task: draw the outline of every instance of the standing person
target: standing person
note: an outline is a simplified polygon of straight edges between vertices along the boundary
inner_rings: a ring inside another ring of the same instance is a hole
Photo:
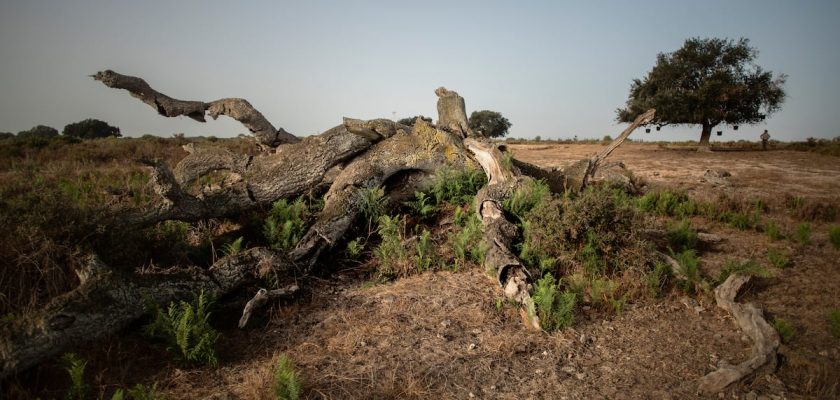
[[[760,136],[762,143],[762,150],[767,150],[767,148],[770,137],[768,130],[765,129],[763,133]]]

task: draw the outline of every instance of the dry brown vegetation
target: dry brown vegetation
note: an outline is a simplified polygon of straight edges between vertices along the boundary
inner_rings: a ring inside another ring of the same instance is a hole
[[[791,397],[836,397],[840,366],[840,339],[832,336],[827,315],[840,307],[837,249],[830,244],[829,227],[837,223],[840,193],[840,165],[835,157],[791,151],[695,153],[642,144],[626,144],[611,157],[624,162],[638,183],[647,182],[642,194],[601,187],[574,198],[554,197],[523,213],[531,254],[524,258],[535,271],[551,271],[559,280],[558,289],[580,295],[571,327],[548,333],[527,329],[517,308],[504,301],[493,280],[474,260],[480,250],[469,236],[470,197],[446,198],[426,217],[417,205],[393,204],[384,207],[389,215],[402,214],[398,244],[406,252],[398,274],[383,274],[383,261],[374,250],[384,242],[376,232],[376,217],[347,233],[346,242],[358,238],[365,247],[353,256],[340,249],[322,259],[323,274],[307,278],[306,291],[295,299],[272,305],[267,316],[257,317],[248,330],[237,330],[236,323],[248,293],[238,292],[220,301],[211,321],[222,333],[218,367],[186,366],[171,358],[162,344],[147,340],[134,325],[118,336],[79,350],[94,397],[110,398],[115,388],[154,384],[168,398],[271,398],[277,357],[288,354],[302,377],[304,398],[604,398],[692,397],[698,379],[723,362],[740,363],[750,348],[729,316],[715,307],[708,290],[732,261],[752,260],[772,274],[757,279],[741,300],[757,303],[770,316],[790,320],[796,333],[782,348],[779,366],[729,389],[727,395],[744,396],[750,392]],[[73,267],[81,254],[93,249],[115,267],[129,269],[183,265],[207,266],[239,235],[247,245],[269,244],[262,231],[268,210],[261,210],[235,221],[212,220],[194,224],[161,224],[137,233],[126,245],[98,229],[102,208],[149,202],[148,171],[134,161],[139,158],[160,158],[171,164],[183,158],[186,139],[98,139],[81,143],[0,141],[0,221],[7,232],[0,243],[0,312],[11,320],[77,285]],[[698,239],[693,246],[699,262],[696,281],[686,284],[657,275],[649,252],[654,249],[679,251],[665,232],[687,219],[691,230],[718,235],[719,240]],[[63,397],[70,381],[57,362],[47,363],[3,383],[3,392],[12,398]],[[517,158],[546,167],[561,166],[597,152],[602,146],[585,144],[510,145]],[[423,229],[429,229],[432,254],[425,268],[411,268],[424,253],[416,247]],[[200,142],[253,152],[247,139]],[[767,256],[771,249],[789,261],[778,269]],[[705,170],[726,170],[731,177],[709,179]],[[593,258],[604,270],[586,271]],[[811,234],[800,241],[805,222]],[[468,248],[459,256],[458,239]],[[308,207],[317,207],[317,200],[308,199]]]

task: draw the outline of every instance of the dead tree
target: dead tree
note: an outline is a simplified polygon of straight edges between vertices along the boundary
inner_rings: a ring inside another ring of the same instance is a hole
[[[363,120],[344,118],[343,123],[318,135],[299,138],[273,125],[245,99],[223,99],[209,102],[176,100],[157,91],[141,79],[106,70],[92,76],[110,88],[124,89],[166,117],[185,115],[200,122],[223,115],[236,119],[252,132],[263,152],[257,156],[247,156],[216,148],[187,148],[189,154],[173,168],[157,160],[143,160],[151,169],[150,183],[160,198],[154,205],[140,209],[130,208],[114,210],[121,224],[142,227],[168,220],[192,221],[234,216],[259,207],[266,207],[278,200],[294,198],[319,188],[327,188],[322,210],[294,249],[286,253],[257,247],[236,255],[222,258],[208,269],[193,268],[152,274],[114,272],[92,255],[84,271],[79,271],[81,286],[54,300],[38,312],[0,327],[0,377],[5,377],[80,344],[120,330],[143,313],[146,299],[164,304],[200,290],[218,297],[270,274],[288,278],[279,290],[260,290],[246,306],[239,326],[244,326],[253,312],[270,298],[293,294],[299,288],[291,277],[311,273],[320,255],[343,237],[361,211],[364,188],[401,186],[398,191],[409,194],[427,187],[434,172],[442,168],[483,167],[489,182],[476,196],[475,207],[485,227],[484,239],[489,247],[484,266],[495,270],[505,296],[529,307],[532,276],[510,249],[519,234],[515,225],[507,219],[500,204],[528,179],[544,179],[555,192],[583,189],[602,161],[636,128],[651,121],[654,111],[643,114],[600,154],[561,170],[548,170],[516,160],[509,164],[502,163],[498,145],[468,129],[464,99],[454,91],[438,87],[438,121],[434,126],[418,118],[412,127],[385,119]],[[230,173],[223,188],[195,195],[185,188],[192,182],[219,169]],[[539,329],[539,321],[531,317],[530,324]]]

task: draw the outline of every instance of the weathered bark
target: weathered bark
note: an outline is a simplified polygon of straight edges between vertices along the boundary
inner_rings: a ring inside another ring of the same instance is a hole
[[[299,244],[291,253],[292,259],[296,261],[306,258],[313,262],[317,259],[317,254],[331,246],[340,239],[356,218],[361,209],[362,201],[361,190],[381,186],[390,178],[401,172],[410,171],[417,171],[429,176],[442,167],[462,168],[473,163],[460,140],[456,135],[435,128],[419,119],[409,133],[401,130],[386,140],[378,142],[367,151],[350,161],[337,177],[324,197],[325,205],[317,220],[304,236]]]
[[[168,117],[174,117],[184,115],[200,122],[206,122],[205,114],[209,114],[214,120],[220,115],[226,115],[238,121],[248,128],[256,137],[260,143],[270,146],[276,146],[280,144],[299,142],[298,138],[281,128],[276,129],[268,120],[245,99],[235,98],[227,98],[209,102],[177,100],[156,91],[150,87],[147,82],[140,78],[120,74],[110,70],[97,72],[92,77],[109,87],[128,90],[132,96],[137,98],[156,109],[159,114]]]
[[[296,197],[307,193],[323,181],[328,171],[371,147],[371,141],[348,131],[342,124],[321,134],[304,138],[300,142],[279,146],[275,153],[252,157],[237,156],[225,150],[195,150],[176,165],[174,174],[164,163],[153,161],[146,162],[153,167],[151,183],[164,200],[151,207],[143,209],[126,209],[119,213],[125,223],[140,226],[173,219],[191,221],[209,218],[231,217],[258,207],[264,207],[279,199]],[[209,172],[222,169],[236,173],[241,179],[220,189],[198,195],[190,195],[182,186]]]
[[[717,370],[706,375],[699,381],[698,390],[707,394],[720,392],[730,385],[752,374],[764,366],[774,367],[776,360],[776,352],[780,344],[780,338],[775,329],[767,323],[761,310],[752,304],[742,304],[734,301],[741,287],[749,281],[750,277],[737,274],[733,274],[723,283],[715,289],[716,302],[719,307],[731,313],[742,331],[752,339],[753,345],[750,358],[737,365],[722,365]]]
[[[207,271],[196,268],[149,274],[128,274],[112,271],[95,256],[91,256],[82,274],[85,278],[75,290],[55,298],[44,308],[33,314],[22,317],[0,327],[0,378],[29,367],[80,344],[107,336],[121,329],[143,314],[149,301],[164,304],[200,291],[217,297],[226,294],[272,269],[286,276],[292,276],[291,267],[278,253],[261,248],[253,248],[235,256],[226,257],[218,261]]]

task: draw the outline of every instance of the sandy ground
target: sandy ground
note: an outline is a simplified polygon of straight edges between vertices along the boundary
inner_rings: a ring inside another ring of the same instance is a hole
[[[738,363],[746,359],[751,345],[728,315],[716,308],[710,299],[701,298],[699,309],[677,291],[649,304],[630,304],[620,316],[580,313],[573,328],[550,334],[526,329],[517,310],[509,305],[496,306],[501,294],[491,278],[479,270],[429,273],[370,287],[353,271],[340,271],[321,282],[296,301],[275,306],[247,330],[234,329],[240,302],[218,312],[216,321],[223,333],[220,367],[183,369],[166,361],[164,349],[149,345],[133,333],[82,352],[99,384],[106,388],[127,382],[154,382],[169,399],[193,398],[244,399],[268,397],[271,385],[271,370],[279,353],[291,356],[304,380],[305,397],[342,399],[453,398],[508,399],[697,398],[695,382],[722,362]],[[753,258],[767,267],[766,250],[773,247],[790,253],[794,267],[776,271],[776,277],[757,280],[740,300],[754,302],[770,316],[782,317],[794,323],[797,335],[780,350],[779,366],[709,398],[815,398],[836,396],[840,367],[840,341],[829,334],[826,317],[830,309],[840,308],[840,252],[828,243],[825,223],[813,223],[812,245],[802,246],[787,241],[773,242],[759,232],[741,231],[697,217],[692,222],[703,231],[721,235],[725,240],[701,253],[702,271],[713,277],[727,260]],[[660,149],[655,145],[627,144],[610,156],[653,185],[679,187],[698,197],[725,193],[774,200],[787,193],[834,202],[840,197],[840,158],[784,151],[704,153]],[[515,157],[544,166],[560,166],[599,151],[598,145],[513,145]],[[29,379],[45,387],[64,372],[46,366]],[[797,222],[772,200],[769,214],[789,230]],[[724,185],[703,181],[706,169],[725,170],[733,174]],[[45,389],[46,397],[62,395]]]

